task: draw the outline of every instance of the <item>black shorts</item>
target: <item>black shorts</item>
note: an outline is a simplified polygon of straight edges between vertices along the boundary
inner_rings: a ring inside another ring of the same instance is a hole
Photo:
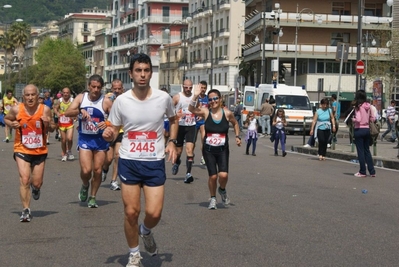
[[[192,126],[179,126],[178,131],[177,139],[177,143],[176,146],[178,147],[182,147],[185,139],[186,143],[195,143],[196,135],[196,126],[194,125]]]
[[[14,156],[14,161],[16,157],[23,159],[25,161],[30,163],[31,165],[31,167],[34,167],[36,165],[38,165],[45,161],[47,157],[47,154],[37,155],[31,155],[23,153],[17,152],[15,152],[13,158]]]
[[[206,163],[206,166],[208,171],[208,175],[210,176],[218,174],[220,172],[226,172],[227,174],[229,167],[229,149],[228,147],[224,147],[219,149],[211,147],[210,146],[205,144],[202,151],[204,159]]]
[[[119,133],[116,139],[111,143],[110,142],[110,147],[114,147],[116,143],[121,143],[123,136],[123,132],[121,133]]]

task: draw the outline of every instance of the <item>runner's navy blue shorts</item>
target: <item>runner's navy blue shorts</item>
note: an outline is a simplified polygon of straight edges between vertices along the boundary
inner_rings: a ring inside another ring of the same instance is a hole
[[[164,185],[166,180],[165,167],[165,159],[154,161],[140,161],[136,160],[126,159],[119,158],[118,165],[118,174],[122,183],[130,185],[140,184],[145,185],[151,187],[160,186]]]

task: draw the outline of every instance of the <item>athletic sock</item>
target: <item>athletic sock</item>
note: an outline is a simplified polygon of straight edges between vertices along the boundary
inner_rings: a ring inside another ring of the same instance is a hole
[[[186,161],[187,165],[187,173],[191,173],[192,163],[193,165],[193,158],[195,157],[191,156],[187,156],[187,163]]]
[[[129,248],[129,252],[134,254],[139,252],[139,246],[137,246],[133,248]]]
[[[147,235],[151,233],[151,229],[147,228],[144,224],[141,224],[140,227],[140,233],[144,235]]]

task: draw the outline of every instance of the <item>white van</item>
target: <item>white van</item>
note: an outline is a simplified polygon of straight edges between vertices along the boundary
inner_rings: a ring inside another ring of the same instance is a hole
[[[298,86],[290,86],[283,84],[273,85],[275,84],[260,84],[257,88],[253,86],[245,86],[244,91],[243,108],[244,108],[242,121],[244,121],[249,111],[254,111],[256,117],[259,118],[259,113],[261,106],[265,101],[265,99],[269,99],[272,95],[276,102],[276,108],[282,108],[284,109],[287,121],[287,125],[286,130],[289,132],[302,132],[305,118],[305,130],[310,132],[310,127],[312,122],[313,114],[312,108],[306,90],[305,90]]]

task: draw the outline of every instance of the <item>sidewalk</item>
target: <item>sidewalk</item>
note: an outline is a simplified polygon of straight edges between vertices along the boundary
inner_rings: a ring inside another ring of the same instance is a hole
[[[370,148],[373,158],[375,166],[399,170],[398,149],[394,149],[398,142],[393,143],[385,140],[382,142],[379,136],[375,149],[372,145]],[[334,158],[351,161],[352,160],[357,160],[357,153],[355,145],[351,146],[349,143],[349,130],[346,125],[340,123],[340,127],[337,134],[337,143],[335,144],[335,148],[332,147],[327,150],[327,157]],[[306,154],[317,155],[317,147],[307,148],[303,147],[303,139],[301,139],[299,143],[297,140],[290,150],[300,153]],[[385,130],[387,129],[381,129],[381,135]],[[389,139],[390,135],[386,135],[386,139]],[[309,137],[310,136],[306,136],[306,143]]]

